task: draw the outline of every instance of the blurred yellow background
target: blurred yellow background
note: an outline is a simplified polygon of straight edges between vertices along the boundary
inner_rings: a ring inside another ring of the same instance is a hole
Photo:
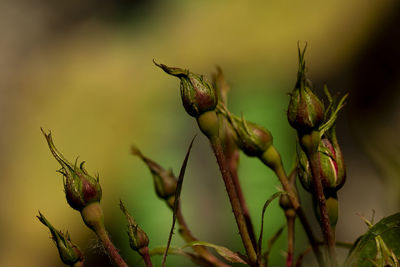
[[[339,122],[339,140],[342,144],[348,168],[348,182],[339,194],[341,206],[338,239],[351,242],[367,229],[356,213],[370,217],[374,208],[378,219],[396,212],[399,207],[399,109],[400,3],[394,0],[314,1],[182,1],[178,0],[56,1],[3,0],[0,4],[0,137],[0,222],[2,241],[0,245],[0,266],[62,266],[47,230],[35,217],[39,209],[56,228],[69,231],[72,238],[88,255],[88,266],[111,266],[104,255],[98,263],[94,257],[102,254],[94,235],[84,227],[79,214],[67,205],[63,191],[61,175],[55,172],[59,167],[50,154],[39,127],[52,131],[56,146],[72,161],[77,157],[86,161],[88,171],[100,173],[106,222],[113,239],[131,266],[140,266],[136,252],[130,251],[125,233],[126,224],[117,204],[121,198],[150,237],[150,247],[166,245],[172,215],[163,202],[156,198],[149,171],[139,159],[130,155],[129,146],[134,143],[147,155],[167,168],[172,167],[177,174],[190,140],[198,131],[195,121],[183,111],[179,94],[179,80],[166,75],[152,63],[152,59],[168,65],[188,68],[194,72],[208,75],[215,71],[216,64],[222,67],[231,87],[230,106],[233,111],[270,129],[277,147],[282,152],[286,169],[291,168],[294,155],[295,136],[286,119],[287,94],[295,83],[297,64],[297,41],[308,42],[307,59],[310,77],[320,90],[325,81],[334,91],[350,92],[350,101]],[[235,251],[243,249],[215,161],[205,138],[198,136],[188,166],[182,194],[183,211],[192,230],[199,239],[226,246]],[[257,233],[259,228],[262,205],[279,185],[274,175],[256,160],[242,156],[240,174]],[[284,216],[275,202],[267,212],[266,220],[265,241],[284,223]],[[283,235],[273,251],[271,266],[283,266],[285,241]],[[190,262],[177,256],[169,256],[167,266],[191,266]],[[307,248],[300,233],[298,251]],[[172,241],[174,246],[183,245],[177,233]],[[155,266],[160,266],[161,257],[154,257]],[[347,252],[340,250],[343,258]]]

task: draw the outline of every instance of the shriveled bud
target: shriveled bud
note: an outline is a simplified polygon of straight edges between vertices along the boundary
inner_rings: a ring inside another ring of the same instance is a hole
[[[179,78],[181,82],[180,85],[181,96],[184,108],[189,115],[193,117],[198,118],[202,114],[208,111],[215,110],[218,100],[217,94],[215,90],[208,81],[206,81],[202,75],[195,74],[187,70],[179,68],[169,67],[163,64],[158,64],[154,62],[157,66],[164,70],[166,73],[174,76]]]
[[[59,171],[64,177],[63,182],[67,201],[72,208],[81,211],[85,207],[91,203],[96,202],[100,202],[102,196],[102,192],[101,187],[99,181],[99,177],[93,178],[95,177],[90,176],[84,167],[84,161],[78,166],[76,161],[74,165],[67,161],[63,156],[56,148],[53,142],[52,138],[51,133],[47,134],[41,129],[48,143],[51,152],[55,158],[60,164],[62,167]]]
[[[306,50],[306,46],[302,51],[299,50],[299,68],[298,72],[297,81],[293,90],[290,96],[290,100],[287,115],[289,124],[299,132],[306,133],[318,128],[322,123],[324,119],[324,106],[320,99],[315,95],[311,89],[311,85],[310,81],[306,78],[306,67],[305,63],[304,56]]]
[[[83,254],[77,246],[73,244],[68,233],[64,234],[60,231],[56,230],[44,216],[39,211],[39,216],[36,217],[50,230],[52,238],[56,245],[61,259],[63,263],[72,266],[83,266],[84,259]]]
[[[148,247],[149,241],[147,234],[140,228],[134,219],[129,213],[124,205],[122,201],[120,201],[120,207],[122,211],[125,215],[128,221],[128,230],[127,232],[129,237],[130,247],[134,250],[140,253],[141,253],[140,250],[146,247]]]
[[[322,137],[318,147],[319,158],[319,162],[321,169],[320,175],[322,184],[324,190],[332,190],[336,192],[338,190],[342,187],[344,183],[346,178],[346,174],[345,169],[343,158],[340,148],[337,142],[336,135],[334,127]],[[313,189],[311,171],[309,162],[306,155],[304,151],[298,148],[299,168],[299,177],[301,182],[303,186],[307,191],[312,192]]]
[[[173,174],[172,170],[167,170],[165,169],[154,161],[147,157],[143,155],[139,149],[134,146],[132,146],[131,150],[133,155],[140,157],[143,161],[149,168],[152,174],[156,193],[158,197],[166,200],[173,196],[174,196],[176,190],[177,184],[177,179]]]

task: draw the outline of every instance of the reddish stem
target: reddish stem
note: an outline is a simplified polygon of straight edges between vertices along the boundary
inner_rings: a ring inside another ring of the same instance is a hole
[[[237,162],[238,162],[239,152],[235,150],[227,159],[232,179],[239,199],[240,205],[241,206],[246,223],[249,234],[254,247],[258,246],[257,245],[255,234],[249,211],[240,183],[238,175]]]
[[[146,267],[153,267],[149,253],[149,250],[147,246],[142,248],[139,251],[139,253],[142,257],[145,263]]]
[[[228,168],[221,144],[220,139],[216,137],[217,138],[210,138],[211,144],[219,166],[225,185],[230,201],[232,208],[238,227],[241,238],[243,243],[246,250],[247,255],[249,259],[249,264],[252,266],[256,266],[257,262],[257,256],[250,237],[247,227],[246,222],[240,203],[231,175],[231,173]]]
[[[331,266],[333,267],[337,266],[337,263],[335,247],[335,239],[331,227],[327,210],[326,201],[323,191],[323,188],[320,175],[321,171],[320,160],[318,151],[314,151],[313,153],[308,153],[308,158],[310,163],[312,174],[313,179],[314,193],[316,194],[315,198],[317,203],[319,207],[320,215],[320,223],[325,242],[327,246],[329,254],[330,262]]]

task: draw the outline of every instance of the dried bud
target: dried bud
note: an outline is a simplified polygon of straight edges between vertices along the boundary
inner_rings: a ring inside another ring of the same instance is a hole
[[[61,164],[62,168],[58,172],[64,175],[64,187],[67,201],[72,208],[81,211],[85,207],[91,203],[96,202],[100,202],[102,194],[102,191],[99,182],[99,177],[95,178],[90,176],[87,172],[84,167],[84,161],[78,166],[76,161],[75,164],[72,164],[66,160],[63,156],[56,148],[53,142],[52,138],[51,133],[46,134],[42,128],[42,131],[48,143],[50,150],[57,161]]]
[[[56,230],[44,216],[39,211],[39,215],[37,217],[45,226],[49,228],[52,237],[57,247],[62,262],[68,265],[73,266],[83,266],[84,259],[83,254],[77,246],[72,243],[70,237],[68,233],[64,234],[60,231]]]
[[[306,50],[306,46],[302,52],[301,52],[299,47],[299,67],[297,81],[295,87],[290,96],[290,101],[287,114],[288,120],[291,126],[299,132],[304,133],[310,132],[311,130],[316,129],[320,126],[323,121],[324,117],[324,106],[317,96],[312,92],[311,87],[310,81],[306,78],[306,68],[305,64],[304,55]]]
[[[128,230],[127,232],[129,237],[130,245],[132,249],[139,252],[139,254],[142,248],[148,247],[149,241],[147,234],[140,228],[134,219],[128,212],[122,201],[120,201],[120,207],[122,211],[125,215],[128,221]]]
[[[204,79],[202,75],[195,74],[187,70],[167,66],[163,64],[158,64],[154,62],[156,65],[162,69],[168,74],[178,77],[181,81],[180,86],[181,96],[184,108],[189,115],[193,117],[198,118],[202,114],[208,111],[211,111],[215,109],[218,101],[216,92],[212,86]]]
[[[322,137],[318,147],[319,159],[320,160],[319,164],[321,168],[321,172],[320,174],[321,180],[324,190],[332,190],[336,192],[338,190],[342,187],[346,179],[346,175],[344,163],[342,154],[336,138],[335,128],[333,126],[329,132],[328,132]],[[299,177],[301,182],[303,186],[307,191],[312,192],[313,189],[311,172],[309,163],[306,154],[300,149],[298,149],[299,165]]]
[[[139,149],[134,146],[132,146],[131,150],[133,155],[140,157],[149,168],[152,174],[156,193],[158,197],[166,200],[171,197],[175,195],[177,184],[177,180],[172,171],[173,170],[167,170],[162,167],[158,164],[149,158],[143,155]]]

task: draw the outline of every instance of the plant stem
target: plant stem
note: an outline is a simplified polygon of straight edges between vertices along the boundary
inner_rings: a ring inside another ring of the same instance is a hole
[[[311,227],[303,210],[301,207],[296,194],[287,177],[285,170],[283,168],[282,164],[280,164],[273,169],[281,183],[284,189],[288,194],[290,200],[297,215],[298,215],[299,219],[302,224],[316,258],[319,265],[321,267],[325,266],[323,258],[318,246],[318,243],[313,234]]]
[[[295,224],[295,214],[286,214],[287,223],[288,235],[288,248],[286,262],[286,267],[291,267],[293,266],[294,248],[294,234],[295,228],[294,230]],[[293,209],[292,212],[294,212]]]
[[[104,223],[104,218],[102,209],[99,202],[93,202],[85,207],[81,212],[81,215],[86,225],[95,232],[98,237],[102,243],[107,253],[116,265],[120,267],[128,267],[128,266],[123,259],[119,254],[117,249],[112,242],[105,228]]]
[[[108,254],[117,266],[123,267],[127,267],[128,266],[119,254],[117,249],[112,242],[105,228],[106,227],[99,227],[95,232],[101,241]]]
[[[176,218],[178,222],[179,226],[180,224],[179,232],[182,237],[187,243],[199,240],[191,233],[191,232],[183,216],[180,204],[180,202],[178,208],[176,215]],[[230,266],[226,264],[220,260],[211,253],[203,246],[192,246],[193,250],[199,254],[199,256],[212,265],[218,267],[228,267]]]
[[[257,256],[252,242],[248,231],[246,221],[242,210],[237,192],[235,188],[231,174],[227,166],[227,163],[224,155],[223,150],[220,139],[217,137],[209,138],[221,172],[230,201],[242,241],[246,250],[247,255],[251,266],[257,266]]]
[[[337,262],[335,248],[335,238],[334,238],[330,223],[326,204],[326,200],[324,195],[323,188],[320,175],[321,171],[320,161],[319,154],[318,150],[316,150],[311,153],[307,153],[308,160],[309,160],[312,173],[313,180],[314,192],[316,194],[315,198],[317,202],[319,208],[320,214],[320,223],[325,242],[327,246],[329,254],[330,263],[332,267],[337,266]]]
[[[236,190],[246,223],[249,234],[254,247],[257,247],[257,244],[253,226],[250,215],[242,189],[240,183],[238,175],[237,163],[239,155],[239,151],[235,151],[230,157],[225,157],[227,158],[228,164],[233,182],[234,186]]]
[[[142,248],[139,251],[139,253],[142,257],[145,263],[146,267],[153,267],[153,265],[150,258],[149,251],[148,247],[147,246]]]

